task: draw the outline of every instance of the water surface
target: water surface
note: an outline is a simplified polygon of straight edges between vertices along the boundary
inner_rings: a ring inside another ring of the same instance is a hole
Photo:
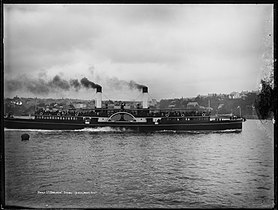
[[[153,207],[176,208],[195,208],[243,207],[254,208],[273,207],[274,197],[274,166],[273,125],[271,121],[248,120],[243,125],[243,132],[180,132],[136,133],[127,131],[113,130],[109,128],[95,129],[87,129],[79,131],[10,130],[5,130],[5,199],[7,205],[15,205],[27,207],[59,207],[63,208],[68,207],[113,207],[117,208],[124,207],[149,208]],[[21,141],[21,136],[24,132],[30,135],[30,141]]]

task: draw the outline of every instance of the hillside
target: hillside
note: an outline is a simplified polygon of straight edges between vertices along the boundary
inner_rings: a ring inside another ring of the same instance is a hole
[[[189,102],[197,102],[199,106],[208,107],[212,108],[211,114],[225,114],[232,113],[236,115],[241,115],[247,118],[256,118],[256,113],[255,109],[254,104],[257,94],[256,92],[245,92],[237,95],[233,94],[211,94],[204,96],[199,95],[194,98],[187,98],[165,99],[160,100],[155,106],[155,108],[186,108]],[[45,99],[33,98],[23,98],[15,97],[13,98],[5,98],[4,103],[4,113],[12,113],[15,115],[28,115],[34,113],[35,108],[41,108],[54,107],[58,109],[65,109],[74,108],[73,104],[74,105],[79,104],[83,104],[87,108],[94,108],[94,100],[90,100],[70,99],[69,98],[63,99],[55,99],[49,98]],[[111,100],[110,103],[114,103]]]

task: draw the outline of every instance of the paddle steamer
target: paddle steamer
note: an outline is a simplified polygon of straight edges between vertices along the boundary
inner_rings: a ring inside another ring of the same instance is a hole
[[[36,110],[33,116],[15,116],[9,115],[4,117],[4,127],[15,129],[36,129],[59,130],[71,130],[89,128],[96,128],[105,127],[129,129],[140,131],[189,131],[212,130],[241,130],[244,118],[235,116],[211,116],[209,110],[205,110],[177,109],[155,109],[148,107],[148,88],[144,86],[142,89],[143,98],[141,107],[131,108],[125,108],[124,103],[118,108],[114,108],[102,107],[102,87],[100,86],[96,88],[96,93],[95,108],[81,111],[71,110],[60,112],[49,112],[42,110]]]

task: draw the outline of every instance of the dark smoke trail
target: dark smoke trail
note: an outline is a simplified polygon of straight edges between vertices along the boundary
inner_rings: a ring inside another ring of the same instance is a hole
[[[54,78],[48,81],[44,79],[38,79],[33,78],[33,79],[23,75],[23,76],[16,78],[18,79],[6,80],[5,88],[9,91],[26,90],[32,93],[37,94],[41,94],[46,95],[50,93],[62,90],[65,91],[69,91],[72,87],[75,91],[79,91],[82,88],[87,88],[87,89],[91,88],[96,89],[101,92],[101,86],[89,80],[85,77],[80,80],[76,79],[70,79],[69,81],[64,79],[57,75],[53,77]],[[126,88],[133,89],[142,90],[147,87],[143,85],[139,84],[132,80],[130,81],[121,80],[116,77],[106,78],[107,86],[114,89],[119,89]]]
[[[92,88],[97,89],[95,88],[100,88],[101,86],[90,81],[85,77],[80,80],[80,81],[82,85],[86,88]]]
[[[147,86],[141,85],[137,83],[132,80],[131,80],[128,84],[131,89],[136,89],[140,90],[144,88],[145,87]]]
[[[70,89],[70,85],[69,85],[68,81],[65,80],[60,78],[60,76],[56,75],[53,79],[53,80],[48,83],[48,85],[54,88],[55,90],[55,88],[59,88],[64,90],[68,90]]]
[[[76,79],[71,79],[70,82],[70,86],[74,87],[76,91],[80,90],[81,86],[80,82]]]
[[[52,80],[48,81],[46,81],[43,79],[34,79],[30,78],[25,75],[22,75],[22,76],[15,79],[6,80],[5,83],[5,87],[7,91],[11,91],[11,92],[23,89],[35,94],[41,94],[45,95],[55,91],[60,90],[69,91],[71,87],[75,89],[77,91],[81,89],[82,87],[89,88],[95,88],[93,89],[101,88],[101,86],[90,81],[86,78],[85,77],[80,80],[80,82],[76,79],[70,79],[70,81],[63,79],[59,76],[58,75],[54,76]]]
[[[39,81],[35,80],[26,80],[25,83],[26,89],[32,93],[36,94],[40,94],[47,95],[51,90],[49,89],[51,89],[47,84],[46,82],[41,79],[37,80]]]
[[[141,90],[145,87],[147,86],[141,85],[132,80],[130,82],[124,81],[126,80],[121,80],[116,77],[108,78],[110,77],[106,78],[107,85],[111,88],[120,90],[124,88],[124,87],[128,87],[130,89],[134,89]]]

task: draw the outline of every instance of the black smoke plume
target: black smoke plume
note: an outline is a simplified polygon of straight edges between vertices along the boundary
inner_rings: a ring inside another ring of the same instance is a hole
[[[100,88],[101,86],[90,81],[85,77],[80,80],[80,81],[82,85],[86,88],[92,88],[97,89],[95,88]]]
[[[70,84],[77,92],[81,87],[81,83],[76,79],[72,79],[70,80]]]
[[[71,79],[68,81],[62,78],[58,75],[54,76],[52,80],[46,81],[45,79],[37,78],[39,79],[29,78],[23,75],[20,78],[8,80],[5,81],[5,88],[9,91],[26,90],[34,94],[46,95],[52,92],[63,91],[69,91],[71,88],[78,92],[82,87],[87,89],[91,88],[99,90],[101,93],[101,86],[89,80],[85,77],[80,80],[76,79]],[[140,91],[147,87],[144,85],[139,84],[132,80],[130,81],[121,80],[116,77],[107,78],[107,85],[112,88],[117,89],[127,88],[132,89],[136,89]]]
[[[49,82],[48,81],[48,85],[54,88],[56,88],[64,90],[68,90],[70,89],[70,85],[69,82],[63,79],[61,79],[61,77],[57,75],[53,78],[53,80]]]
[[[45,80],[40,79],[38,80],[26,80],[23,82],[23,86],[25,86],[27,90],[34,94],[39,94],[46,95],[51,92],[51,86],[47,85],[49,84],[44,81]]]
[[[142,90],[142,89],[148,87],[137,83],[132,80],[128,83],[128,84],[131,89],[135,89]]]
[[[143,85],[141,85],[132,80],[128,82],[128,81],[118,79],[117,77],[111,77],[113,78],[108,78],[106,79],[108,86],[116,89],[120,90],[127,87],[127,88],[132,89],[136,89],[141,91],[144,87],[147,87]]]
[[[90,81],[86,78],[85,77],[80,80],[80,82],[76,79],[71,79],[68,81],[64,79],[63,80],[60,76],[56,75],[50,81],[46,81],[42,79],[36,79],[28,78],[27,76],[23,76],[19,78],[15,79],[6,80],[5,83],[5,87],[7,91],[11,91],[11,92],[19,90],[24,89],[34,94],[37,94],[46,95],[52,92],[59,91],[68,91],[72,88],[73,88],[77,91],[81,89],[81,87],[88,88],[95,88],[93,89],[101,88],[101,86]]]

